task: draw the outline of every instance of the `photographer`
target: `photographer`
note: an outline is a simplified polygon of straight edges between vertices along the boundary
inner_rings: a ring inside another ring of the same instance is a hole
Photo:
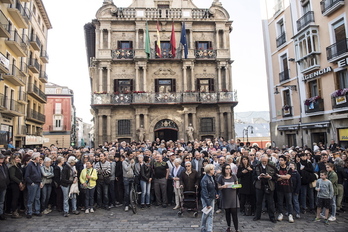
[[[256,213],[253,221],[260,220],[261,216],[262,204],[263,199],[265,196],[267,203],[267,207],[270,220],[274,223],[276,223],[275,214],[275,205],[273,195],[275,188],[275,182],[277,179],[277,170],[274,166],[269,164],[267,155],[263,155],[261,158],[261,163],[256,166],[254,171],[253,178],[255,182],[256,194],[256,201],[257,199],[256,208]]]

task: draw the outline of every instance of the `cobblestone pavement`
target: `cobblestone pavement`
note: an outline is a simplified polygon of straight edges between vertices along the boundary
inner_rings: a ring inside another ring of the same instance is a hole
[[[201,212],[196,219],[191,212],[185,212],[181,217],[177,216],[177,211],[171,208],[151,207],[150,209],[138,210],[138,214],[133,214],[131,210],[128,212],[124,212],[123,207],[118,208],[113,208],[108,211],[101,209],[92,214],[86,214],[82,211],[80,215],[71,215],[67,218],[63,217],[60,213],[54,211],[47,215],[30,219],[24,217],[19,219],[13,219],[8,216],[7,221],[0,221],[0,232],[7,232],[23,231],[27,232],[36,231],[62,232],[69,231],[93,232],[106,231],[136,232],[145,231],[199,231]],[[321,231],[334,232],[348,232],[348,212],[339,214],[336,221],[326,225],[322,222],[313,222],[314,214],[304,214],[301,219],[295,220],[295,223],[289,223],[286,216],[283,221],[275,224],[269,221],[267,214],[262,215],[261,220],[254,222],[251,215],[248,217],[239,215],[239,230],[245,232],[254,232],[259,231],[266,232],[270,231],[279,232],[317,232]],[[226,223],[224,213],[214,214],[214,232],[222,232],[226,230]]]

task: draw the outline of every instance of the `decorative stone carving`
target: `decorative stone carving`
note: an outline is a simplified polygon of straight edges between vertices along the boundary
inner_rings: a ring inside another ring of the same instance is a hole
[[[195,74],[195,77],[198,78],[215,78],[216,76],[216,74],[212,73],[204,73],[200,74]]]
[[[159,68],[155,73],[154,71],[154,75],[165,75],[163,76],[170,75],[174,75],[177,73],[172,70],[173,69],[167,68]]]

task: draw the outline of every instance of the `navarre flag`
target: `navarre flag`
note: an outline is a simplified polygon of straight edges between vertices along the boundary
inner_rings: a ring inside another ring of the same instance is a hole
[[[172,29],[170,42],[171,46],[171,53],[173,58],[175,58],[176,54],[176,42],[175,33],[174,26],[174,22],[172,22]]]
[[[160,58],[162,58],[161,49],[160,33],[159,32],[159,24],[157,20],[157,35],[156,50],[156,55]]]
[[[146,28],[145,43],[145,53],[147,54],[147,58],[150,58],[151,53],[150,44],[150,39],[148,27],[148,23],[146,21]]]
[[[181,36],[180,43],[181,43],[184,49],[183,48],[184,52],[184,56],[186,60],[187,59],[188,53],[188,49],[186,35],[185,23],[184,21],[182,25]]]

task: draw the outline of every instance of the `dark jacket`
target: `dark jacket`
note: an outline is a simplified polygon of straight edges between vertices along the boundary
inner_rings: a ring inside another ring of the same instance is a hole
[[[311,183],[311,182],[315,180],[313,178],[314,174],[314,170],[311,162],[306,160],[302,160],[298,163],[297,164],[297,169],[301,176],[301,184],[304,185]],[[304,167],[302,171],[301,169],[301,163]]]
[[[123,172],[122,165],[122,161],[118,161],[116,162],[115,171],[115,177],[119,180],[117,181],[122,181],[123,179]]]
[[[258,189],[262,189],[262,187],[264,184],[268,184],[268,187],[269,185],[271,191],[274,191],[275,189],[275,183],[277,180],[277,175],[276,177],[277,172],[277,168],[270,164],[267,164],[266,167],[266,173],[268,173],[272,178],[268,180],[264,179],[263,178],[259,180],[258,177],[262,172],[262,162],[255,167],[255,169],[253,175],[253,179],[255,183],[255,188]]]
[[[255,189],[253,183],[253,171],[249,171],[246,173],[241,172],[246,168],[239,166],[238,169],[237,176],[240,180],[240,184],[242,185],[242,188],[238,190],[240,194],[244,194],[248,195],[255,194]]]
[[[213,176],[209,176],[207,173],[206,175],[204,175],[201,181],[201,198],[204,202],[206,206],[211,206],[212,200],[214,200],[216,197],[217,192],[216,187],[215,181]]]
[[[295,194],[299,194],[301,186],[301,177],[298,171],[297,170],[293,170],[291,174],[291,180],[290,178],[291,182],[293,191],[291,191]]]
[[[153,178],[153,170],[150,165],[146,165],[145,163],[140,166],[140,180],[147,182],[148,182],[150,178]]]
[[[61,186],[66,187],[67,187],[73,183],[74,175],[74,173],[72,176],[72,172],[73,172],[71,168],[68,164],[65,164],[62,171],[61,176]],[[77,176],[77,173],[75,173],[75,176]]]
[[[0,190],[6,190],[8,185],[10,182],[9,171],[7,166],[4,162],[0,168]]]
[[[53,174],[54,172],[53,182],[56,188],[60,187],[61,183],[61,173],[62,171],[58,165],[53,167],[55,168],[54,169]]]
[[[11,183],[15,183],[19,185],[19,184],[24,182],[23,173],[22,167],[21,167],[19,163],[17,166],[13,165],[9,168],[9,172],[10,180]]]
[[[40,164],[33,162],[35,161],[30,161],[27,166],[26,168],[25,175],[25,180],[27,185],[31,185],[32,183],[39,184],[40,184],[42,180],[41,173],[41,169]]]
[[[198,173],[197,171],[192,169],[192,173],[191,171],[190,175],[187,175],[185,170],[181,173],[180,178],[180,184],[183,185],[183,191],[195,191],[195,185],[197,185],[198,186],[200,178],[199,179]]]

